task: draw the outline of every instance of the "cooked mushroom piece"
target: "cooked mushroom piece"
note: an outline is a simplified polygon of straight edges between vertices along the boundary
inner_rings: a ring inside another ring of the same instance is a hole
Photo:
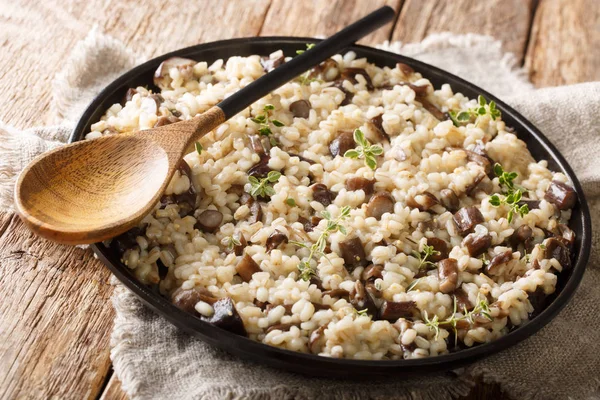
[[[365,290],[364,284],[360,281],[356,281],[354,286],[350,294],[350,303],[354,306],[357,311],[361,311],[366,309],[369,315],[376,315],[377,311],[377,307],[370,293]]]
[[[272,169],[268,166],[270,159],[269,155],[263,155],[259,161],[248,170],[248,176],[253,176],[259,178],[265,178]]]
[[[436,205],[439,204],[438,199],[431,193],[426,191],[413,197],[414,196],[409,196],[406,201],[407,206],[412,208],[416,208],[423,212],[428,211]]]
[[[453,296],[456,300],[457,305],[457,309],[461,311],[463,313],[465,309],[468,311],[473,309],[474,307],[475,306],[471,303],[467,294],[462,288],[462,287],[457,288],[452,294]]]
[[[285,60],[284,56],[282,56],[275,59],[272,59],[268,57],[262,57],[260,61],[264,71],[267,72],[267,73],[281,65],[285,62]]]
[[[440,202],[448,211],[452,212],[456,212],[459,207],[459,199],[455,192],[451,189],[447,188],[440,191]]]
[[[193,75],[193,67],[196,63],[196,61],[179,57],[171,57],[160,64],[154,75],[154,84],[161,89],[168,89],[172,81],[169,71],[173,68],[177,68],[184,79],[190,79]]]
[[[310,113],[311,105],[309,101],[302,99],[294,102],[290,104],[289,109],[292,113],[294,117],[303,118],[308,118]]]
[[[415,93],[417,97],[424,97],[427,95],[428,89],[428,85],[415,85],[409,82],[400,82],[399,85],[406,86],[407,86],[412,89]],[[419,102],[422,99],[418,99]]]
[[[340,79],[343,80],[347,80],[354,84],[358,82],[355,75],[361,75],[365,78],[367,90],[370,91],[374,89],[371,78],[368,74],[365,69],[361,68],[346,68],[342,71]]]
[[[138,93],[136,89],[132,88],[129,88],[126,93],[123,99],[122,103],[123,107],[127,102],[132,100],[134,95]]]
[[[343,85],[343,81],[338,81],[331,87],[334,87],[341,91],[344,94],[344,98],[340,104],[340,106],[344,106],[350,104],[351,104],[352,100],[354,96],[354,93],[350,92],[346,89],[345,89]]]
[[[267,239],[266,244],[266,248],[267,252],[269,252],[284,243],[288,243],[288,237],[282,232],[276,229],[271,233]]]
[[[366,207],[366,216],[375,218],[379,220],[383,214],[388,213],[393,213],[394,209],[395,200],[390,193],[386,191],[382,191],[374,194],[369,201]]]
[[[328,189],[327,186],[321,183],[312,185],[313,200],[318,202],[325,206],[329,206],[332,203],[336,196],[336,194]]]
[[[458,281],[458,264],[456,259],[451,258],[447,258],[438,262],[438,268],[439,288],[441,292],[447,294],[452,292],[456,289]]]
[[[293,326],[297,326],[297,324],[289,323],[285,324],[277,324],[269,326],[266,330],[266,333],[268,333],[275,330],[287,331]]]
[[[254,261],[250,255],[246,253],[242,259],[238,263],[235,268],[237,273],[246,282],[250,281],[254,273],[261,272],[259,265]]]
[[[263,160],[263,156],[267,153],[267,151],[264,146],[260,136],[252,134],[253,135],[248,135],[248,136],[252,150],[261,157],[261,161]]]
[[[543,242],[545,246],[544,257],[545,259],[549,259],[554,258],[560,263],[563,268],[570,269],[571,267],[571,263],[570,252],[567,246],[560,240],[554,237],[552,237],[547,239]]]
[[[488,176],[493,173],[493,167],[492,163],[488,158],[473,151],[468,150],[464,150],[467,156],[467,160],[470,162],[474,162],[482,167],[486,175]]]
[[[368,281],[372,281],[378,278],[383,278],[382,272],[383,272],[384,267],[381,265],[376,265],[372,264],[368,266],[367,266],[362,273],[361,277],[363,281],[367,282]]]
[[[339,243],[339,247],[342,254],[341,255],[344,260],[346,269],[351,272],[357,267],[361,266],[365,267],[368,263],[362,242],[357,236]]]
[[[145,225],[144,228],[139,227],[135,227],[116,237],[111,240],[110,244],[110,248],[114,250],[121,257],[127,250],[132,248],[137,245],[136,237],[145,235]]]
[[[330,82],[335,80],[339,77],[340,73],[339,65],[334,59],[328,58],[313,69],[310,75],[310,78],[314,78],[319,77],[326,82]]]
[[[244,250],[247,245],[247,241],[244,235],[240,232],[237,232],[232,235],[234,239],[235,239],[241,244],[237,245],[234,245],[232,249],[236,256],[240,256],[243,255]]]
[[[573,188],[564,183],[557,181],[552,181],[547,190],[545,194],[544,199],[555,205],[559,210],[565,210],[573,208],[577,200],[577,195]]]
[[[468,252],[471,257],[478,257],[483,254],[491,247],[492,241],[492,236],[488,234],[483,235],[479,235],[471,234],[466,237],[463,241],[462,245],[467,248]]]
[[[486,266],[486,270],[489,272],[494,272],[495,269],[499,266],[503,264],[507,263],[512,260],[512,256],[513,254],[511,250],[507,250],[503,252],[495,255]]]
[[[243,321],[239,315],[231,298],[227,297],[219,300],[213,304],[214,314],[209,318],[205,317],[201,317],[201,319],[210,323],[218,327],[242,336],[248,336],[244,326]]]
[[[411,318],[416,310],[416,303],[413,301],[404,301],[400,302],[384,301],[381,306],[379,313],[379,319],[386,320],[390,322],[394,322],[400,318]]]
[[[344,298],[349,298],[350,293],[346,290],[342,289],[334,289],[330,290],[324,291],[322,293],[323,296],[328,295],[333,298],[335,297]]]
[[[319,290],[323,291],[325,290],[322,284],[322,282],[320,278],[316,276],[312,275],[309,281],[309,282],[312,286],[314,284]]]
[[[539,209],[540,201],[540,200],[525,199],[521,199],[518,204],[520,206],[527,205],[529,210],[538,209]]]
[[[384,128],[383,127],[383,121],[382,114],[379,115],[369,120],[369,125],[372,129],[372,130],[378,137],[378,142],[382,142],[386,141],[389,143],[391,139],[390,140],[390,136],[386,133]]]
[[[447,115],[443,113],[425,97],[423,96],[417,96],[416,100],[420,102],[426,110],[430,113],[437,119],[441,121],[443,121],[447,119]]]
[[[308,346],[311,353],[316,354],[320,353],[320,348],[323,344],[324,335],[323,334],[325,330],[327,327],[327,325],[322,325],[311,333],[309,342],[309,346]]]
[[[558,231],[560,235],[560,236],[556,237],[563,242],[567,247],[571,252],[573,249],[574,244],[576,235],[575,235],[574,231],[570,229],[567,225],[563,224],[559,224],[558,227]]]
[[[491,182],[484,179],[488,176],[483,172],[479,172],[478,174],[469,185],[467,185],[465,189],[465,193],[470,196],[478,189],[482,190],[486,192],[490,191],[492,188]],[[483,185],[486,181],[489,185]]]
[[[531,247],[530,246],[532,240],[533,232],[532,228],[527,225],[522,225],[514,231],[509,240],[509,241],[514,250],[517,248],[519,244],[522,244],[526,250]]]
[[[216,231],[222,223],[223,219],[223,214],[216,210],[205,210],[198,216],[197,221],[194,227],[201,230],[205,232],[212,233]]]
[[[346,180],[346,190],[351,191],[363,190],[367,196],[371,195],[373,193],[374,189],[375,180],[372,180],[361,177],[351,177]]]
[[[437,254],[432,254],[429,259],[429,260],[433,262],[437,262],[448,258],[449,251],[447,242],[442,239],[435,237],[427,238],[427,245],[432,246],[434,250],[438,252]]]
[[[196,286],[192,289],[185,289],[179,288],[172,293],[171,298],[172,303],[178,308],[192,314],[196,314],[195,306],[198,302],[203,301],[210,304],[214,304],[218,299],[214,297],[210,291],[203,287]]]
[[[533,317],[540,313],[545,307],[546,300],[547,296],[541,286],[538,286],[534,292],[526,292],[528,296],[528,299],[534,310],[530,315],[530,317]]]
[[[346,153],[345,152],[351,149],[354,149],[356,145],[354,141],[353,132],[351,131],[343,131],[338,134],[338,136],[331,141],[329,145],[329,151],[333,158],[339,155],[342,156]]]
[[[248,222],[251,224],[262,221],[263,214],[262,207],[259,202],[254,199],[251,195],[247,193],[243,193],[240,199],[240,204],[244,204],[248,206],[250,210],[250,213],[248,217]]]
[[[473,206],[465,207],[454,214],[453,219],[458,228],[460,234],[463,236],[468,233],[472,232],[476,225],[484,222],[483,216],[479,209]]]
[[[414,72],[413,68],[403,63],[397,63],[396,66],[403,74],[406,77],[408,77],[414,73]]]

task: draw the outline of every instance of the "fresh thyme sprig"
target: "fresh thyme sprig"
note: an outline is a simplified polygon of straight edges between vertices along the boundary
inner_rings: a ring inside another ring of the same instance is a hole
[[[423,277],[416,279],[412,281],[406,289],[406,292],[408,292],[414,289],[423,278]]]
[[[258,130],[260,135],[269,137],[272,146],[278,145],[275,139],[272,135],[271,124],[277,127],[281,127],[285,125],[282,122],[276,119],[270,119],[271,113],[275,108],[272,104],[266,104],[263,109],[263,114],[262,114],[250,119],[256,123],[260,126]]]
[[[462,124],[471,122],[474,117],[475,119],[475,123],[476,125],[480,117],[488,114],[493,121],[501,117],[501,112],[496,108],[496,104],[493,100],[488,104],[486,99],[480,95],[478,97],[478,106],[462,111],[458,112],[450,110],[448,114],[454,125],[458,127]]]
[[[199,142],[195,142],[195,149],[199,156],[200,154],[201,156],[202,150],[203,152],[203,147]]]
[[[350,206],[346,206],[341,209],[339,216],[335,219],[332,219],[331,214],[327,211],[322,211],[321,216],[328,221],[326,227],[321,233],[316,242],[310,246],[304,243],[295,241],[289,241],[299,247],[306,248],[310,250],[309,256],[300,262],[298,269],[300,272],[301,279],[307,281],[316,274],[316,273],[310,262],[317,257],[324,256],[324,252],[327,244],[327,240],[330,235],[338,231],[345,235],[347,234],[346,228],[341,224],[350,214]]]
[[[251,185],[251,189],[248,193],[254,198],[263,197],[269,197],[274,195],[275,191],[272,184],[277,182],[281,176],[281,173],[277,171],[270,171],[266,178],[259,179],[254,176],[249,176],[248,180]]]
[[[419,260],[419,264],[418,268],[419,270],[424,267],[429,267],[427,266],[435,267],[434,263],[428,260],[431,256],[439,255],[441,253],[432,246],[424,244],[422,252],[412,251],[412,255]]]
[[[348,150],[344,153],[344,157],[348,157],[353,159],[360,158],[364,158],[364,164],[374,171],[377,167],[376,155],[377,157],[383,153],[383,148],[378,145],[371,145],[369,141],[365,137],[363,133],[360,129],[356,129],[353,136],[354,140],[357,145],[357,148]]]
[[[306,43],[306,50],[297,50],[296,53],[297,54],[299,55],[304,53],[306,51],[311,49],[315,47],[317,45],[314,43]]]
[[[496,163],[493,168],[495,174],[498,178],[501,186],[505,188],[506,197],[501,197],[497,194],[492,195],[489,200],[491,205],[495,207],[498,207],[504,204],[508,206],[509,210],[507,217],[508,222],[511,223],[513,219],[514,215],[518,214],[522,217],[528,213],[529,209],[527,204],[519,205],[518,203],[522,200],[523,188],[517,188],[517,185],[513,182],[519,175],[515,172],[505,172],[500,164]]]

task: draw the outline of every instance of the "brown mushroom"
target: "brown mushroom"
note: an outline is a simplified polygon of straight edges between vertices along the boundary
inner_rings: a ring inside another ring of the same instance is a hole
[[[336,194],[328,189],[327,186],[321,183],[318,183],[311,186],[313,194],[313,200],[318,202],[325,206],[329,206],[332,203],[336,196]]]
[[[374,88],[372,81],[365,69],[361,68],[346,68],[341,72],[340,80],[347,80],[354,84],[358,82],[355,75],[361,75],[365,78],[367,90],[371,92]]]
[[[322,293],[323,296],[327,295],[333,298],[335,297],[344,298],[349,298],[350,293],[346,290],[342,289],[334,289],[330,290],[324,291]]]
[[[383,121],[382,114],[370,119],[368,123],[369,127],[373,128],[371,130],[376,134],[378,138],[378,142],[382,142],[387,141],[389,144],[390,140],[390,136],[386,133],[384,128],[383,127]]]
[[[251,256],[246,253],[242,259],[238,263],[235,268],[237,273],[241,277],[243,281],[248,282],[252,279],[253,274],[257,272],[261,272],[259,265],[253,260]]]
[[[437,262],[442,260],[448,258],[449,251],[447,242],[445,240],[435,237],[428,237],[427,240],[427,245],[432,247],[437,253],[431,255],[429,260],[433,262]]]
[[[571,263],[570,252],[567,246],[560,240],[554,237],[550,237],[544,241],[545,248],[544,253],[544,259],[551,259],[553,258],[557,260],[563,268],[570,269],[571,267]]]
[[[214,314],[210,317],[201,317],[201,319],[223,329],[242,336],[248,336],[244,326],[243,321],[239,315],[231,298],[227,297],[219,300],[213,304]]]
[[[248,205],[250,212],[247,220],[251,224],[262,221],[263,214],[262,207],[259,202],[254,199],[251,195],[247,193],[243,193],[240,199],[240,204]]]
[[[438,200],[432,193],[426,191],[422,193],[415,196],[409,196],[406,201],[407,206],[412,208],[416,208],[423,212],[428,211],[440,202]]]
[[[331,306],[326,304],[311,302],[316,312],[317,311],[323,310],[327,310],[331,309]]]
[[[473,151],[468,150],[464,150],[467,156],[467,161],[475,163],[482,167],[486,175],[488,176],[493,173],[493,167],[492,163],[490,159]]]
[[[232,249],[236,256],[240,256],[243,255],[244,250],[247,245],[247,241],[244,235],[240,232],[236,232],[231,236],[235,239],[241,244],[237,245],[234,245]]]
[[[399,85],[406,86],[407,86],[412,89],[417,97],[424,97],[427,95],[428,91],[428,85],[415,85],[409,82],[399,82]]]
[[[374,282],[373,281],[369,281],[364,284],[365,288],[366,291],[370,294],[372,298],[381,298],[383,294],[383,292],[377,288]]]
[[[214,297],[210,291],[203,287],[197,286],[192,289],[185,289],[179,288],[172,293],[171,298],[172,303],[178,308],[192,314],[196,314],[195,306],[198,302],[203,301],[210,304],[214,304],[218,299]]]
[[[351,149],[354,149],[356,145],[354,141],[353,132],[351,131],[343,131],[338,134],[338,136],[331,141],[329,145],[329,151],[333,158],[339,155],[342,156],[346,153],[345,152]]]
[[[522,225],[514,231],[509,240],[511,245],[515,250],[519,244],[523,244],[524,248],[526,249],[530,248],[530,245],[532,241],[533,232],[532,228],[527,225]]]
[[[312,232],[314,228],[314,227],[318,226],[319,222],[323,219],[317,216],[313,216],[309,219],[300,216],[298,219],[298,222],[302,223],[304,228],[305,232]]]
[[[370,264],[372,265],[367,266],[362,273],[361,277],[363,281],[367,282],[368,281],[374,281],[374,280],[379,278],[383,278],[383,277],[382,273],[384,268],[382,265],[378,265]]]
[[[264,71],[268,73],[269,72],[281,65],[285,62],[285,60],[284,56],[280,56],[280,57],[273,59],[269,57],[262,57],[260,61]]]
[[[494,255],[486,267],[487,272],[495,272],[495,271],[499,265],[505,264],[512,260],[512,256],[513,254],[511,250],[507,250],[498,254]]]
[[[253,176],[259,178],[265,178],[272,169],[268,166],[270,159],[269,155],[263,155],[261,159],[248,170],[248,176]]]
[[[338,81],[331,87],[334,87],[341,91],[344,95],[344,98],[340,104],[340,106],[344,106],[350,104],[351,104],[354,94],[346,89],[343,85],[343,81]]]
[[[290,104],[289,109],[292,113],[294,117],[303,118],[307,118],[309,117],[309,113],[311,109],[311,105],[309,101],[302,99],[294,102]]]
[[[388,213],[394,213],[394,207],[395,201],[390,193],[386,191],[382,191],[374,194],[370,199],[366,207],[366,216],[375,218],[379,220],[383,214]]]
[[[545,194],[544,199],[555,205],[559,210],[565,210],[573,208],[577,200],[577,195],[572,187],[566,184],[558,181],[552,181],[547,190]]]
[[[351,177],[346,180],[346,190],[351,191],[363,190],[366,196],[368,196],[372,194],[374,190],[374,185],[376,181],[368,179],[361,177]]]
[[[446,114],[443,113],[434,105],[426,98],[423,96],[417,96],[417,101],[419,101],[426,110],[430,113],[437,119],[441,121],[446,120],[447,118]]]
[[[110,243],[110,248],[114,251],[120,256],[121,256],[128,250],[133,248],[138,245],[136,239],[139,236],[143,236],[145,233],[145,226],[143,227],[135,227],[112,239]]]
[[[464,236],[466,234],[472,232],[476,225],[480,224],[484,222],[484,218],[479,209],[473,206],[469,206],[461,209],[454,214],[453,219],[458,229],[460,234]]]
[[[447,188],[440,191],[440,201],[443,206],[449,211],[455,213],[459,208],[459,199],[455,192],[451,189]]]
[[[195,223],[194,228],[201,230],[208,233],[214,233],[218,229],[221,224],[223,220],[223,215],[220,211],[214,210],[205,210],[198,216],[196,224]]]
[[[556,237],[565,244],[570,251],[572,252],[575,241],[575,236],[576,238],[574,231],[570,229],[567,225],[563,224],[559,224],[558,226],[558,230],[559,236]]]
[[[288,237],[282,232],[276,229],[271,233],[267,239],[266,244],[266,251],[269,252],[284,243],[288,243]]]
[[[415,301],[404,301],[400,302],[384,301],[381,306],[379,312],[379,319],[386,320],[392,323],[396,321],[400,318],[411,318],[417,309]]]
[[[289,323],[285,324],[275,324],[268,327],[265,332],[268,333],[275,330],[285,331],[289,331],[289,329],[293,326],[298,326],[297,324]]]
[[[466,310],[468,311],[473,309],[474,305],[470,302],[469,298],[466,292],[461,287],[457,289],[452,293],[453,296],[456,300],[457,305],[457,309],[463,312]]]
[[[363,267],[367,265],[368,263],[362,242],[358,237],[354,237],[339,243],[339,247],[341,252],[342,257],[344,260],[346,269],[351,272],[357,267],[361,266]]]
[[[311,333],[308,346],[311,353],[315,354],[319,353],[319,349],[323,344],[325,338],[324,337],[324,332],[327,327],[327,325],[322,325]]]
[[[154,75],[154,84],[161,89],[168,89],[172,81],[169,72],[171,68],[177,68],[184,79],[191,79],[193,76],[193,68],[196,63],[196,61],[189,59],[178,57],[171,57],[160,64]]]
[[[408,77],[414,73],[414,69],[408,65],[403,63],[397,63],[396,66],[402,73],[405,77]]]
[[[248,136],[252,150],[261,157],[261,161],[263,160],[263,156],[267,154],[267,151],[263,143],[261,136],[253,134],[249,135]]]
[[[521,199],[518,203],[519,206],[527,205],[529,210],[538,209],[539,209],[540,204],[540,200],[525,199]]]
[[[377,307],[370,293],[365,290],[364,284],[360,281],[356,281],[354,286],[350,293],[350,303],[354,306],[357,311],[361,311],[366,309],[369,315],[376,315],[377,311]]]
[[[340,70],[339,65],[334,59],[328,58],[313,69],[310,75],[310,78],[315,78],[320,77],[323,81],[328,82],[334,81],[338,78],[340,74]]]
[[[479,172],[470,184],[465,187],[465,193],[470,196],[478,189],[486,191],[486,192],[492,189],[491,180],[484,181],[487,176],[484,172]],[[489,185],[484,185],[485,181]]]
[[[468,252],[471,257],[478,257],[483,254],[491,247],[492,241],[492,236],[488,234],[482,235],[477,235],[473,234],[466,237],[463,241],[462,245],[467,248]]]
[[[458,278],[458,264],[456,259],[450,258],[442,260],[438,263],[438,268],[439,288],[441,292],[447,294],[453,292],[457,288]]]

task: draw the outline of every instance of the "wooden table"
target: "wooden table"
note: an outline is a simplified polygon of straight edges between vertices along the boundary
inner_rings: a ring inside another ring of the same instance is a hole
[[[305,36],[328,35],[383,4],[387,4],[399,11],[396,21],[365,39],[362,43],[375,44],[387,39],[413,42],[439,31],[484,33],[503,41],[505,50],[510,51],[530,70],[530,79],[539,87],[568,84],[600,79],[600,9],[596,0],[308,0],[206,0],[170,3],[165,1],[103,0],[71,1],[0,0],[0,92],[5,93],[0,99],[0,121],[22,128],[55,122],[50,109],[51,81],[76,42],[82,39],[94,25],[124,42],[133,50],[148,57],[193,44],[234,37],[280,35]],[[87,251],[51,243],[32,236],[14,214],[0,214],[0,398],[125,398],[117,379],[112,376],[108,348],[114,313],[109,300],[112,291],[108,270]],[[506,398],[495,385],[478,384],[470,394],[469,399]]]

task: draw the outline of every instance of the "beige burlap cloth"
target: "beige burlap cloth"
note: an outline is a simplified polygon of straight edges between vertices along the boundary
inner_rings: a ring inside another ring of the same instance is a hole
[[[118,283],[113,299],[116,314],[111,355],[116,373],[129,397],[143,399],[383,399],[444,399],[467,393],[476,378],[499,383],[506,392],[515,398],[551,399],[590,398],[600,385],[600,271],[598,265],[598,235],[594,231],[592,256],[582,283],[571,303],[547,326],[535,335],[514,347],[461,370],[414,379],[397,376],[370,382],[320,379],[288,373],[237,359],[179,331],[172,325],[143,306],[133,294]],[[600,82],[534,91],[522,72],[516,69],[513,57],[502,53],[499,43],[482,36],[441,34],[430,37],[421,43],[403,46],[397,43],[385,47],[443,68],[479,85],[502,98],[530,119],[560,150],[575,170],[584,187],[591,210],[594,227],[600,220],[600,136],[598,120],[600,113]],[[94,30],[74,50],[63,71],[55,80],[53,106],[62,125],[19,131],[0,125],[0,209],[11,210],[11,193],[16,175],[32,157],[65,141],[75,121],[87,103],[102,87],[142,59],[127,51],[121,43]]]

